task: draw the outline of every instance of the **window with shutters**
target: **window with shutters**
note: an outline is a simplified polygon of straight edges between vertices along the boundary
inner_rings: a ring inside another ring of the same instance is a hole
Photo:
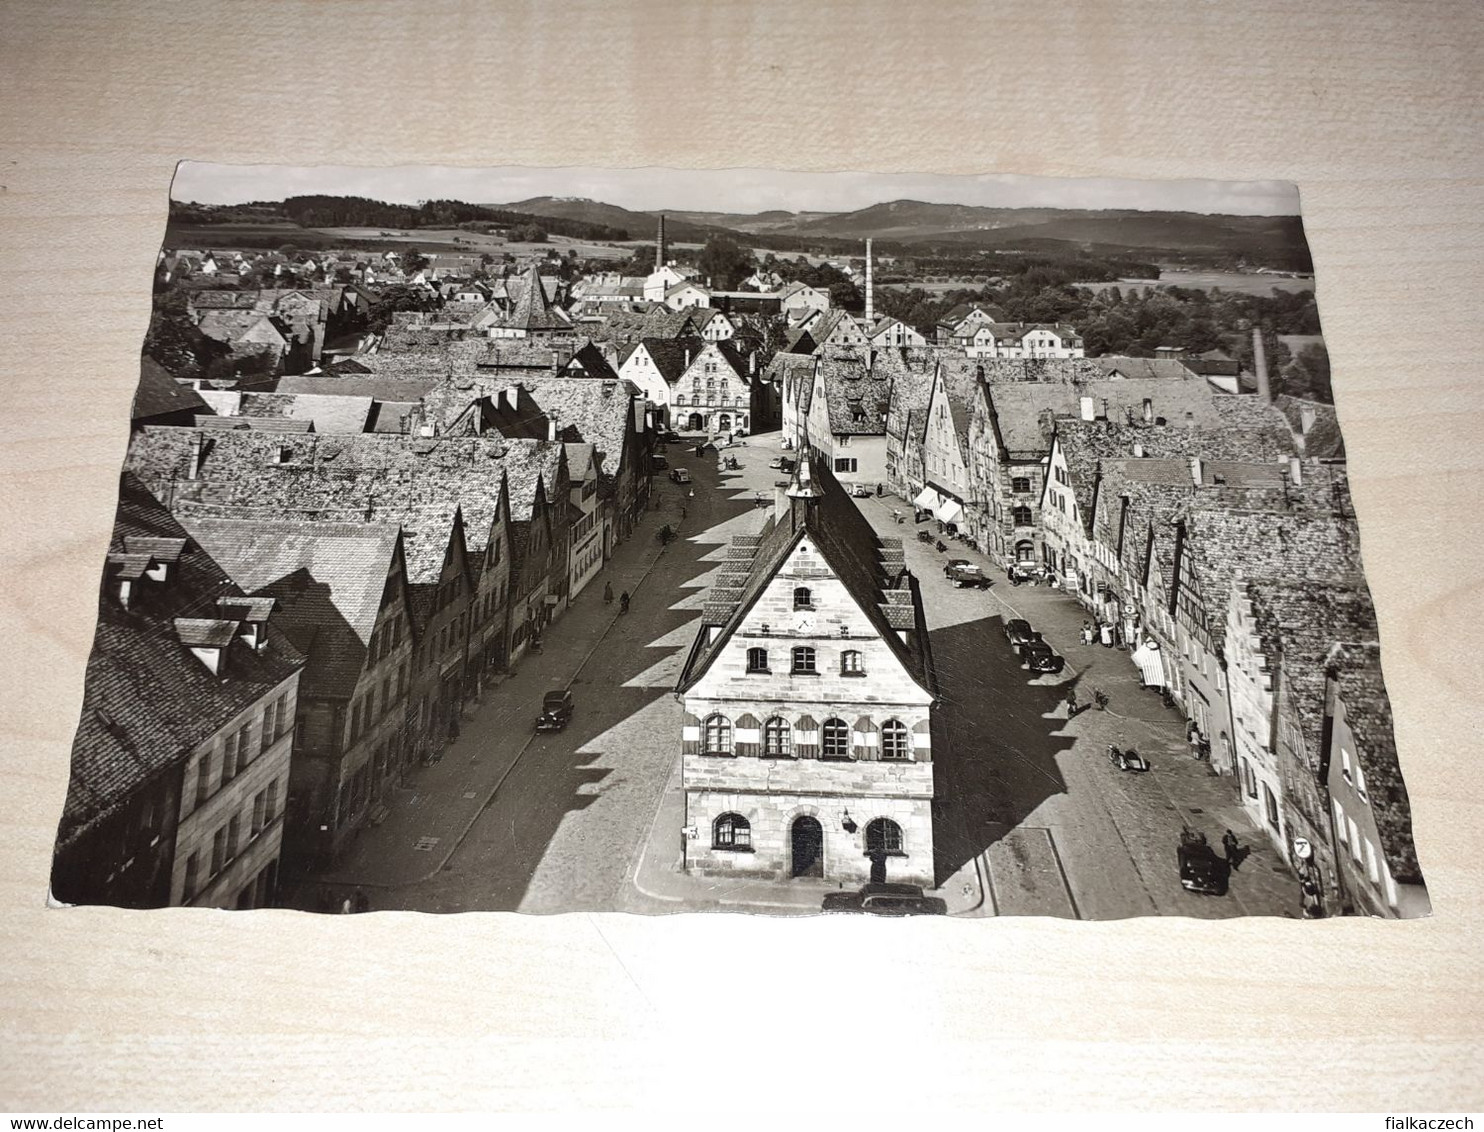
[[[709,717],[705,720],[703,732],[704,743],[703,752],[709,755],[731,755],[733,751],[732,740],[733,735],[731,721],[723,715],[717,714]]]
[[[840,718],[832,718],[825,721],[822,730],[822,757],[826,759],[848,759],[850,755],[850,740],[848,725]]]
[[[734,813],[727,813],[718,817],[713,824],[713,848],[718,850],[737,851],[750,851],[752,847],[750,823],[745,817]]]
[[[901,721],[893,719],[883,724],[881,730],[881,758],[886,759],[907,759],[910,755],[909,741],[907,728]]]
[[[792,756],[792,729],[788,721],[780,717],[771,717],[764,724],[762,757],[775,758],[786,758]]]

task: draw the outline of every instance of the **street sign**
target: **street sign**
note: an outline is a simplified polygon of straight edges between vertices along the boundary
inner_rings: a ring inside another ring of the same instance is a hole
[[[682,831],[685,838],[691,840],[697,839],[699,835],[699,831],[697,826],[686,826]]]

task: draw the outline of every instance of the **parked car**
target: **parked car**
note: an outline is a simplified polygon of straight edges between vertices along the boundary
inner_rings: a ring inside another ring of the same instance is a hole
[[[662,443],[679,443],[681,439],[680,435],[673,430],[661,431],[657,436],[657,440]]]
[[[991,586],[991,579],[980,567],[964,560],[953,560],[944,570],[945,577],[957,588],[972,587],[986,589]]]
[[[894,883],[871,883],[856,891],[828,893],[823,897],[822,912],[851,912],[890,916],[929,914],[943,915],[947,913],[946,903],[940,898],[926,896],[919,886]]]
[[[656,471],[663,470],[668,467],[668,462],[666,456],[658,454],[654,454],[651,458],[651,468]]]
[[[1056,654],[1044,640],[1036,639],[1027,642],[1019,647],[1023,666],[1035,672],[1048,673],[1060,672],[1065,664],[1063,658]]]
[[[871,497],[873,493],[869,486],[858,483],[851,486],[850,491],[850,495],[856,498],[867,498]]]
[[[1044,573],[1044,568],[1032,562],[1014,562],[1007,568],[1007,572],[1013,581],[1037,581]]]
[[[536,731],[541,732],[561,732],[572,718],[575,706],[574,698],[570,689],[547,692],[543,698],[542,710],[536,724]]]
[[[1028,641],[1041,639],[1041,634],[1033,629],[1028,622],[1022,619],[1012,619],[1005,623],[1004,631],[1007,639],[1013,646],[1018,647]]]
[[[795,467],[795,461],[788,457],[780,456],[773,459],[768,465],[769,468],[791,473]]]
[[[670,479],[677,484],[684,484],[692,482],[690,474],[685,468],[677,467],[670,472]]]

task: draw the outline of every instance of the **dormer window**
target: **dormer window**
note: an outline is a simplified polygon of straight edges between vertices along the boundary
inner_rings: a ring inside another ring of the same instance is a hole
[[[223,670],[226,652],[237,632],[240,623],[234,620],[175,618],[174,624],[179,640],[215,675],[220,675]]]

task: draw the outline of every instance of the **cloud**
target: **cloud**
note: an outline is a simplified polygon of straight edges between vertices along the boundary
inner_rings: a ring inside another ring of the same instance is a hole
[[[178,167],[171,192],[173,200],[224,204],[316,193],[365,196],[401,204],[444,197],[476,203],[508,203],[543,195],[584,197],[641,211],[664,209],[752,213],[772,209],[795,211],[849,211],[897,199],[986,206],[1161,210],[1256,215],[1296,215],[1300,209],[1297,188],[1288,182],[1154,181],[1100,178],[1066,179],[998,174],[971,175],[897,174],[740,169],[621,169],[516,167],[477,169],[448,167],[238,166],[185,162]]]

